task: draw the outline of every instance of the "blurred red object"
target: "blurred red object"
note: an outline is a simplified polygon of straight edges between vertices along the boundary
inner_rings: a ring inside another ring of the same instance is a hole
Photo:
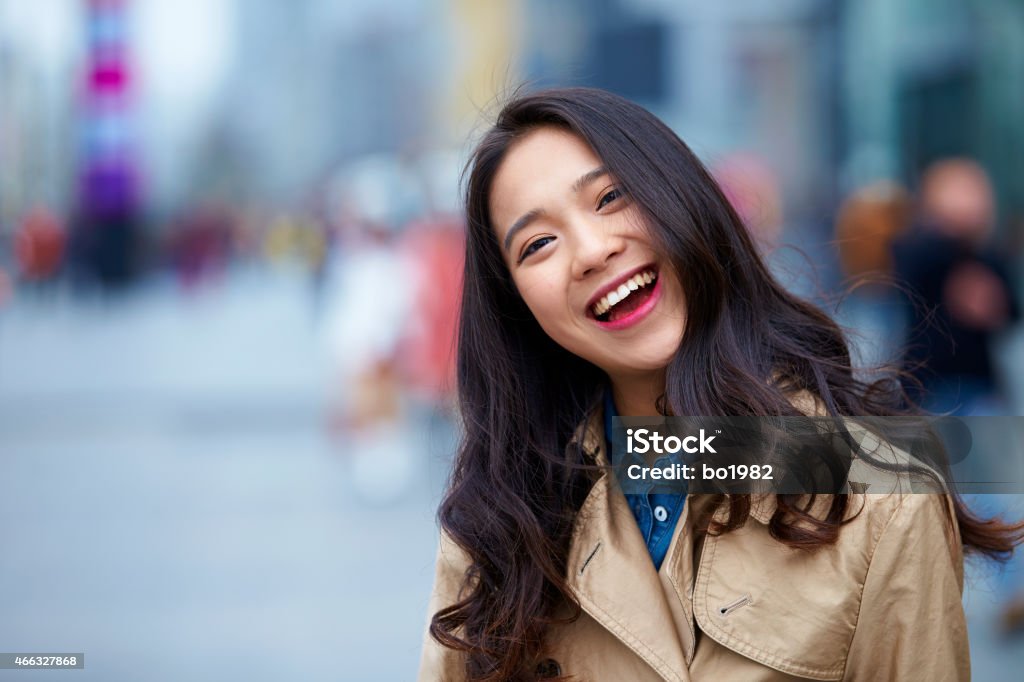
[[[20,275],[25,279],[35,281],[43,281],[53,278],[59,271],[64,257],[66,242],[66,231],[58,218],[45,207],[37,207],[29,212],[24,218],[15,236],[15,252]]]
[[[897,183],[885,180],[878,180],[854,191],[845,198],[840,207],[836,220],[835,234],[839,252],[841,268],[846,276],[856,278],[890,274],[892,270],[892,246],[895,239],[906,232],[910,224],[912,209],[912,200],[908,191]]]
[[[455,218],[438,218],[414,222],[408,228],[402,246],[416,267],[416,271],[411,318],[406,329],[399,355],[403,374],[411,389],[434,401],[444,402],[453,394],[455,383],[455,345],[462,285],[464,238],[461,222]]]
[[[732,206],[757,242],[763,246],[770,247],[776,244],[782,229],[783,221],[782,195],[778,175],[768,163],[753,153],[735,152],[719,160],[712,169],[713,175]]]

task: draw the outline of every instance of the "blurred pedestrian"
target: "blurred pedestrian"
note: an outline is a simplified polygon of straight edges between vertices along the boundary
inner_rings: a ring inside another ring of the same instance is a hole
[[[1011,280],[1011,265],[1005,256],[994,248],[991,239],[995,224],[995,204],[990,178],[981,166],[968,159],[950,159],[937,162],[927,169],[921,182],[919,215],[913,230],[893,244],[893,255],[896,277],[917,299],[909,308],[909,333],[903,360],[904,368],[923,384],[923,395],[916,396],[932,411],[962,414],[990,414],[1006,411],[1006,394],[994,362],[992,342],[1020,318],[1019,305]]]
[[[415,221],[407,227],[402,242],[402,247],[412,267],[409,277],[412,284],[413,303],[402,343],[402,367],[404,379],[412,392],[425,402],[443,410],[450,408],[455,384],[455,344],[463,262],[464,234],[461,220],[453,216],[437,217]]]
[[[904,324],[891,284],[893,243],[908,227],[911,211],[911,196],[902,186],[891,181],[879,180],[853,191],[841,204],[836,220],[835,235],[842,270],[850,287],[850,294],[843,300],[840,312],[841,321],[851,332],[858,367],[874,367],[893,362],[903,335]]]
[[[227,205],[219,202],[204,202],[188,209],[180,221],[175,224],[170,246],[172,258],[179,282],[184,289],[190,291],[207,282],[219,279],[226,269],[231,255],[232,234],[235,220],[233,213]]]
[[[331,286],[326,305],[325,325],[332,368],[332,388],[328,406],[330,425],[351,465],[352,483],[357,493],[369,501],[385,502],[399,499],[413,483],[415,464],[405,410],[403,386],[400,379],[400,343],[411,310],[412,298],[409,282],[411,265],[399,251],[390,227],[380,223],[366,222],[344,251],[339,264],[333,269]]]
[[[21,279],[26,282],[37,284],[48,282],[56,278],[60,271],[63,263],[66,243],[66,230],[57,216],[46,207],[40,206],[28,212],[24,217],[15,235],[15,253],[18,265],[18,272]]]

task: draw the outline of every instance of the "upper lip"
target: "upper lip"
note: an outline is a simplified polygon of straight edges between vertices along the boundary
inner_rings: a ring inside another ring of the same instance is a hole
[[[594,295],[589,300],[586,307],[586,312],[589,314],[593,312],[594,305],[610,292],[616,290],[636,274],[647,271],[656,271],[656,266],[652,263],[646,263],[628,271],[612,280],[607,284],[600,287]]]

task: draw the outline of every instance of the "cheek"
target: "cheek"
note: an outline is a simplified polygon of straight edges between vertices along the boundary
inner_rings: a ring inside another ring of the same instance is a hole
[[[563,347],[569,347],[569,336],[564,318],[550,301],[541,300],[529,306],[541,328],[550,338]]]
[[[549,277],[539,276],[524,276],[514,280],[521,297],[543,326],[547,320],[554,316],[560,303],[564,306],[559,295],[557,283]]]
[[[543,330],[557,343],[565,347],[567,342],[566,329],[572,321],[564,288],[556,279],[542,276],[520,277],[515,280],[520,295]]]
[[[555,289],[555,283],[552,278],[541,275],[528,275],[520,277],[514,279],[515,283],[520,294],[525,301],[532,306],[532,303],[536,301],[542,301]]]

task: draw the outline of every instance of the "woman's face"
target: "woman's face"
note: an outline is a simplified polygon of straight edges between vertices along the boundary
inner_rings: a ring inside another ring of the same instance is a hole
[[[489,204],[490,216],[508,268],[519,292],[541,327],[557,344],[606,371],[613,381],[663,371],[681,342],[686,320],[684,296],[675,273],[659,254],[646,231],[640,212],[588,145],[576,135],[554,127],[540,127],[512,144],[493,179]]]

